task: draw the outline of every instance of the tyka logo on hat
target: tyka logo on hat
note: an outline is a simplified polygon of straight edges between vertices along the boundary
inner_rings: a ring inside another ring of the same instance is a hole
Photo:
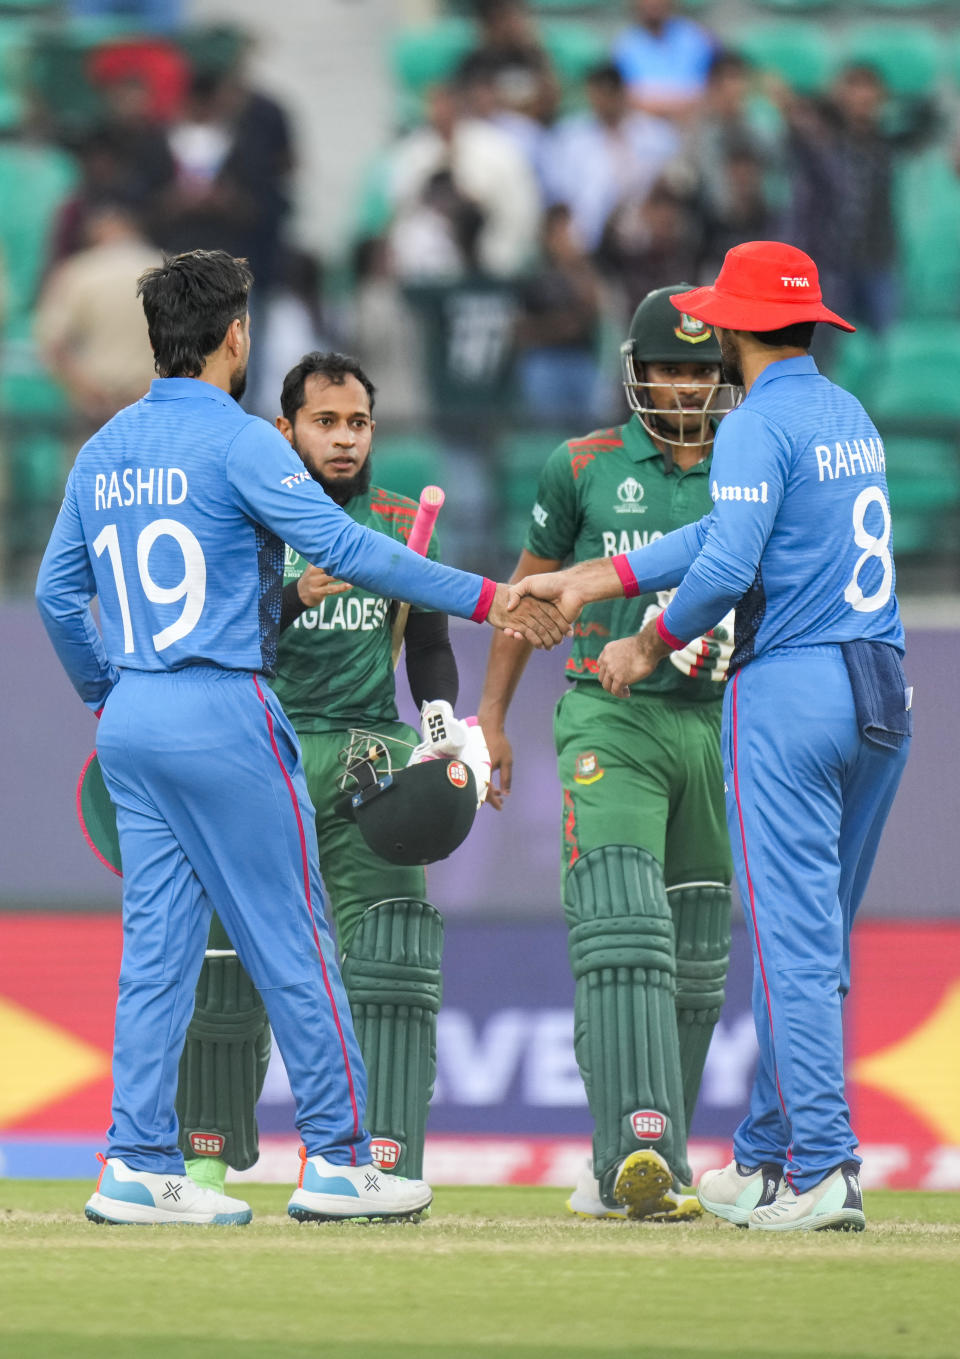
[[[797,248],[784,242],[754,241],[741,244],[728,251],[714,285],[670,295],[670,301],[682,315],[692,315],[714,327],[759,332],[774,330],[797,323],[822,321],[847,331],[854,331],[854,327],[823,304],[817,268],[812,258]]]

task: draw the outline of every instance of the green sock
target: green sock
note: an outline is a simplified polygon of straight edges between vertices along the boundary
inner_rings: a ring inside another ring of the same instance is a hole
[[[221,1194],[224,1192],[225,1179],[227,1167],[226,1162],[221,1159],[207,1156],[185,1161],[186,1174],[199,1186]]]

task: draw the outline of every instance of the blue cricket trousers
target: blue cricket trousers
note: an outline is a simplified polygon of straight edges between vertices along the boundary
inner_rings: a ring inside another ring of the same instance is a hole
[[[862,897],[908,753],[909,740],[897,751],[882,750],[860,738],[846,666],[838,645],[780,649],[749,663],[729,683],[725,697],[723,736],[728,823],[738,884],[754,951],[753,1010],[760,1053],[748,1114],[734,1134],[734,1155],[741,1164],[780,1163],[797,1193],[811,1188],[842,1161],[859,1160],[844,1091],[842,1001],[850,986],[850,929]]]
[[[270,686],[252,673],[199,666],[168,673],[125,670],[108,699],[98,728],[98,752],[108,790],[115,805],[123,865],[123,946],[113,1057],[114,1101],[107,1150],[135,1169],[160,1173],[183,1172],[174,1107],[180,1058],[214,909],[263,999],[296,1099],[298,1128],[309,1155],[320,1153],[338,1165],[369,1161],[369,1138],[364,1129],[366,1075],[324,915],[314,820],[295,734]]]

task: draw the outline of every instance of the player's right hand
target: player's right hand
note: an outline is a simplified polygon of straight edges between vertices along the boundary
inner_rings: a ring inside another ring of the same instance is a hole
[[[336,579],[321,569],[309,564],[297,581],[298,594],[305,607],[315,607],[325,597],[342,593],[353,588],[350,584]]]
[[[519,587],[512,585],[498,584],[486,620],[490,625],[503,630],[506,634],[525,641],[538,648],[550,649],[569,636],[571,622],[551,600],[534,597],[532,593],[526,598],[523,591],[515,597],[513,592]],[[535,581],[541,577],[531,577]]]
[[[562,571],[534,573],[510,584],[509,608],[513,611],[520,607],[524,597],[552,602],[559,612],[567,621],[569,628],[575,622],[583,608],[583,598],[571,583],[569,573]]]
[[[502,726],[483,722],[482,716],[481,721],[490,757],[491,779],[487,789],[486,802],[497,811],[502,810],[505,798],[509,795],[511,789],[513,760],[511,744]],[[493,774],[499,770],[499,785],[493,783]]]

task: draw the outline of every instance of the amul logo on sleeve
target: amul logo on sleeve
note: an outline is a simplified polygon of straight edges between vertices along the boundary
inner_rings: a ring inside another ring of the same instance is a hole
[[[641,504],[644,497],[644,486],[633,477],[629,477],[618,485],[616,494],[619,504],[614,507],[616,514],[646,512],[646,507]]]
[[[641,1110],[634,1112],[631,1116],[631,1124],[634,1134],[638,1140],[657,1140],[662,1137],[666,1129],[667,1119],[662,1113],[652,1110]]]
[[[392,1171],[396,1166],[402,1153],[402,1147],[395,1139],[377,1137],[371,1140],[370,1148],[372,1161],[381,1171]]]

